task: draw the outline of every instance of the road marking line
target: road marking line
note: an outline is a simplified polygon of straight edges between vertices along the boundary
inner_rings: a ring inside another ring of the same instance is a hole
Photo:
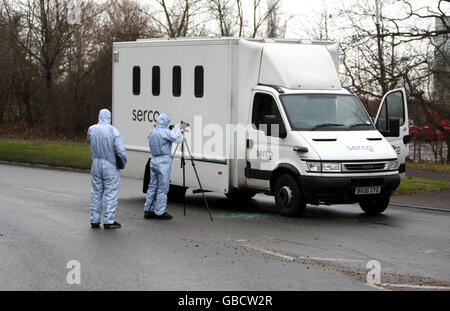
[[[245,244],[244,246],[247,247],[251,248],[257,251],[272,255],[283,258],[284,259],[291,261],[294,261],[295,259],[294,257],[278,253],[278,252],[252,246],[252,245]]]
[[[382,286],[402,288],[402,287],[405,288],[424,289],[433,289],[446,290],[450,290],[450,286],[441,286],[423,285],[405,284],[398,284],[384,283],[380,285]]]
[[[48,194],[61,196],[64,197],[73,198],[74,196],[72,195],[64,194],[56,192],[48,191],[43,190],[34,188],[21,186],[15,185],[16,187],[28,190],[44,193]]]
[[[313,257],[304,256],[296,255],[295,257],[283,254],[282,253],[275,250],[272,250],[258,247],[248,244],[243,245],[245,246],[261,252],[268,254],[277,256],[288,260],[293,261],[296,259],[314,260],[323,261],[327,261],[348,262],[365,262],[364,260],[356,259],[331,258]]]

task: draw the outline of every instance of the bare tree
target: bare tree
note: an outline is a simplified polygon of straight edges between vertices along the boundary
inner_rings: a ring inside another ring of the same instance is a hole
[[[200,5],[202,0],[175,0],[170,7],[166,0],[154,0],[159,6],[162,11],[162,17],[156,16],[153,14],[149,15],[163,30],[170,38],[185,37],[191,34],[195,34],[199,27],[201,28],[200,33],[205,29],[198,25],[204,24],[201,22],[195,23],[195,16],[203,11]]]
[[[237,10],[238,14],[239,26],[238,37],[242,37],[243,36],[244,26],[244,15],[242,5],[242,0],[236,0]]]
[[[107,35],[112,35],[111,39],[114,41],[132,41],[147,36],[153,36],[158,32],[156,27],[148,14],[138,1],[134,0],[109,0],[106,5],[107,5],[106,11],[108,16],[107,23],[107,29],[103,29]]]
[[[262,0],[253,0],[252,15],[253,19],[251,35],[251,38],[255,38],[260,34],[260,30],[262,26],[267,20],[271,14],[273,14],[275,10],[277,10],[280,0],[275,0],[269,1],[268,6],[266,9],[262,8]]]
[[[63,124],[61,118],[62,113],[61,108],[54,100],[55,96],[54,91],[56,72],[61,62],[64,52],[67,48],[74,30],[67,22],[67,3],[63,1],[59,0],[48,1],[44,0],[29,0],[25,1],[13,0],[3,0],[9,21],[12,22],[14,18],[19,17],[22,25],[27,27],[13,29],[13,35],[15,40],[23,49],[26,53],[27,57],[31,57],[40,67],[40,71],[45,83],[44,101],[46,105],[46,111],[50,121],[51,127],[55,130],[59,130]]]
[[[281,2],[274,0],[268,0],[267,5],[268,11],[266,36],[269,38],[283,38],[285,35],[287,24],[287,20],[283,21],[281,20],[280,11]]]
[[[3,120],[4,112],[7,112],[7,116],[10,120],[20,122],[25,121],[26,126],[32,126],[34,122],[34,116],[38,117],[39,113],[32,113],[32,97],[36,90],[37,70],[36,66],[26,52],[15,38],[14,34],[20,31],[23,26],[18,15],[8,18],[8,13],[4,10],[0,22],[0,39],[2,43],[0,47],[0,68],[2,68],[2,74],[0,78],[0,87],[2,91],[0,93],[0,122]],[[26,40],[23,44],[31,48],[31,42]]]
[[[209,9],[215,19],[219,25],[220,36],[234,36],[234,30],[235,20],[233,8],[234,0],[208,0]],[[238,9],[238,17],[239,15],[239,7]],[[240,1],[238,1],[238,8]]]
[[[78,132],[85,130],[87,124],[98,113],[98,104],[105,105],[103,100],[95,96],[89,91],[92,87],[96,88],[99,94],[101,90],[102,80],[110,80],[106,76],[100,80],[94,79],[95,75],[95,60],[105,47],[98,41],[98,35],[100,28],[100,22],[109,8],[107,4],[98,4],[91,0],[84,0],[79,7],[81,20],[79,24],[73,24],[73,33],[68,47],[64,52],[64,57],[60,66],[60,70],[57,99],[60,106],[63,106],[66,113],[66,130]],[[105,101],[110,96],[104,96]]]
[[[0,41],[2,44],[0,47],[0,66],[5,69],[5,64],[6,66],[9,59],[5,56],[7,52],[7,40],[8,27],[7,29],[8,24],[7,20],[4,16],[3,7],[0,3]],[[11,87],[4,73],[3,75],[0,75],[0,126],[3,122],[4,114],[8,100],[11,91]],[[4,72],[8,73],[8,69]]]

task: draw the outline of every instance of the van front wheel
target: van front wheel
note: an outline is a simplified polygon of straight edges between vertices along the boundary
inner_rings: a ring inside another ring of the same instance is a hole
[[[280,210],[281,214],[285,216],[294,216],[302,214],[306,208],[306,204],[302,195],[301,190],[299,184],[296,180],[292,175],[285,174],[279,177],[275,185],[274,191],[276,207]]]
[[[362,210],[366,213],[370,215],[377,215],[383,213],[387,208],[389,204],[390,199],[390,195],[386,197],[381,197],[363,200],[360,201],[359,204]]]

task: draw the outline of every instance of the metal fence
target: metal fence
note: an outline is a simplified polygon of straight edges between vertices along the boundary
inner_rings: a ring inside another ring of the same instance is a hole
[[[428,134],[413,134],[411,138],[409,146],[409,158],[415,162],[419,161],[438,162],[448,162],[449,160],[447,157],[447,145],[444,136],[439,134],[433,137],[433,139],[428,139],[430,138]]]

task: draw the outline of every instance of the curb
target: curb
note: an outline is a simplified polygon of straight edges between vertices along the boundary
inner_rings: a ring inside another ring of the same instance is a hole
[[[417,209],[429,210],[433,211],[446,212],[450,212],[450,210],[442,209],[438,208],[430,207],[421,206],[411,205],[396,203],[389,203],[389,205],[403,207],[407,207]]]
[[[53,166],[44,164],[40,164],[21,162],[16,162],[10,161],[0,160],[0,164],[12,165],[28,167],[32,167],[48,169],[55,170],[64,171],[68,171],[82,173],[90,173],[90,170],[86,169],[75,168],[58,166]]]

